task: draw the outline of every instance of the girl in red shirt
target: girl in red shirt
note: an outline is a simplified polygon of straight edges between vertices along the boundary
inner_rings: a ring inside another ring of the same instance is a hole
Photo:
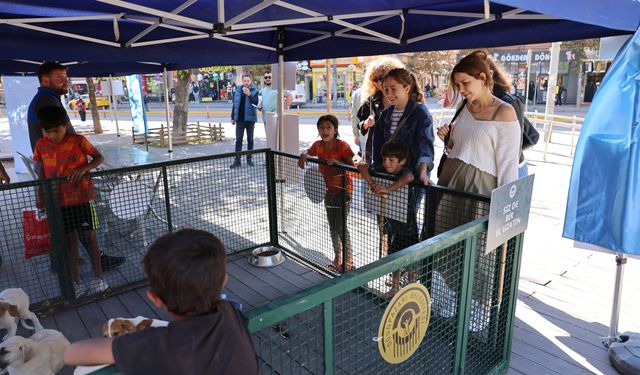
[[[354,154],[347,142],[338,139],[338,121],[335,116],[328,114],[320,117],[317,123],[317,127],[321,140],[317,141],[305,152],[300,155],[298,166],[303,169],[308,156],[316,156],[318,160],[325,161],[327,165],[322,164],[319,168],[325,181],[326,188],[324,201],[328,219],[332,243],[335,255],[333,261],[329,266],[334,272],[341,272],[343,267],[342,258],[343,237],[346,250],[345,270],[353,270],[352,250],[349,232],[344,222],[349,213],[353,188],[351,175],[346,170],[333,166],[336,162],[352,166]],[[345,195],[341,194],[344,189]]]

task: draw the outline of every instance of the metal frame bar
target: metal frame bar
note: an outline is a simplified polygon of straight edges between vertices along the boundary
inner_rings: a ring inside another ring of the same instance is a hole
[[[224,23],[225,29],[235,25],[239,22],[249,17],[266,8],[279,1],[280,0],[263,0],[262,2],[243,12]]]
[[[33,25],[29,24],[15,23],[9,23],[10,25],[42,32],[70,38],[75,39],[86,41],[118,48],[121,47],[119,43],[107,41],[91,37],[60,31]]]
[[[209,30],[213,30],[214,25],[211,23],[187,17],[156,9],[120,0],[96,0],[96,1],[135,11],[152,15],[162,18],[170,19],[183,22],[194,27],[203,28]]]
[[[291,30],[301,32],[305,32],[315,34],[321,34],[322,36],[313,38],[306,41],[300,42],[290,46],[285,47],[284,50],[286,51],[329,38],[331,37],[331,33],[323,31],[310,30],[295,28],[287,28],[287,30]],[[344,28],[334,33],[334,36],[348,38],[377,41],[384,42],[376,38],[358,35],[345,34],[352,29],[348,28]],[[363,22],[358,25],[365,26],[382,21],[395,16],[396,15],[387,15]]]
[[[160,18],[144,30],[135,36],[125,43],[125,46],[128,47],[149,33],[154,30],[161,24],[165,21],[165,18]],[[177,14],[181,12],[188,7],[196,2],[198,0],[187,0],[187,1],[175,9],[170,13]]]
[[[484,24],[490,22],[495,21],[496,19],[495,15],[491,15],[488,19],[481,19],[473,21],[467,23],[444,29],[440,30],[407,40],[407,44],[413,43],[427,39],[454,32],[462,30]],[[526,10],[520,9],[514,9],[503,14],[502,18],[509,18],[512,16],[525,11]]]

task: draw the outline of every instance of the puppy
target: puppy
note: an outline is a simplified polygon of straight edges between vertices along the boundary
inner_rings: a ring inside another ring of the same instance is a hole
[[[24,328],[38,331],[43,329],[36,315],[29,310],[29,297],[21,288],[13,288],[9,289],[6,289],[0,293],[0,329],[7,329],[7,333],[4,339],[15,336],[17,329],[17,320],[19,320]],[[25,321],[27,319],[32,321],[32,322],[35,327],[27,325]]]
[[[33,334],[30,338],[26,338],[19,336],[14,336],[9,338],[0,344],[0,368],[7,368],[10,375],[53,375],[62,369],[64,365],[63,359],[65,351],[71,343],[59,332],[55,330],[46,329],[42,329]]]
[[[117,337],[129,333],[138,332],[153,327],[166,327],[169,323],[166,321],[146,318],[141,316],[134,318],[112,318],[103,325],[102,332],[103,337]],[[72,375],[85,375],[90,374],[102,368],[107,367],[107,365],[100,365],[96,366],[77,366]]]
[[[141,316],[134,318],[114,318],[105,323],[102,328],[102,333],[103,337],[116,337],[124,334],[141,331],[153,327],[164,327],[168,325],[168,322],[160,320],[146,318]]]

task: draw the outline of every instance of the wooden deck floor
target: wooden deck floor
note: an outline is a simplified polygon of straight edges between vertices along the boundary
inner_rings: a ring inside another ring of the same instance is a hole
[[[545,279],[535,279],[525,272],[520,281],[510,367],[508,374],[516,375],[527,374],[618,374],[609,362],[607,352],[602,345],[602,337],[607,335],[610,310],[611,283],[603,283],[603,274],[612,275],[612,255],[587,252],[580,252],[557,258],[561,265],[546,273]],[[250,266],[243,257],[229,261],[229,279],[226,292],[239,298],[247,310],[267,303],[281,296],[293,293],[322,281],[326,277],[291,260],[275,268],[263,269]],[[145,297],[146,288],[141,288],[44,318],[42,322],[45,327],[59,330],[71,341],[100,336],[101,325],[110,317],[140,315],[160,319],[168,318],[162,311],[155,308]],[[639,331],[638,321],[633,314],[640,309],[640,304],[634,298],[640,283],[634,280],[627,280],[620,325],[621,330]],[[639,274],[640,261],[631,259],[627,266],[627,275]],[[71,368],[65,368],[61,374],[72,374]]]
[[[243,304],[245,311],[264,304],[284,295],[291,294],[325,280],[326,277],[301,265],[295,261],[289,260],[279,266],[271,268],[257,268],[248,264],[245,258],[241,257],[229,261],[228,266],[229,279],[224,292],[237,297]],[[43,327],[59,330],[72,342],[83,339],[101,336],[101,327],[110,317],[128,317],[143,316],[156,319],[169,320],[168,316],[149,302],[146,297],[146,288],[140,288],[119,295],[54,314],[41,319]],[[65,367],[59,374],[73,374],[72,368]],[[20,328],[18,334],[30,335]]]

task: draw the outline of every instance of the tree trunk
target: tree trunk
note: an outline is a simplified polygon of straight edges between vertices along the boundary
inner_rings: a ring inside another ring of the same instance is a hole
[[[188,116],[189,94],[189,86],[191,78],[191,70],[181,70],[177,72],[177,82],[175,86],[175,101],[173,121],[173,130],[174,134],[181,135],[186,133]]]
[[[97,105],[96,94],[96,89],[95,84],[92,77],[86,77],[87,84],[90,103],[90,108],[93,122],[94,130],[94,134],[102,134],[103,132],[101,125],[99,113]]]

